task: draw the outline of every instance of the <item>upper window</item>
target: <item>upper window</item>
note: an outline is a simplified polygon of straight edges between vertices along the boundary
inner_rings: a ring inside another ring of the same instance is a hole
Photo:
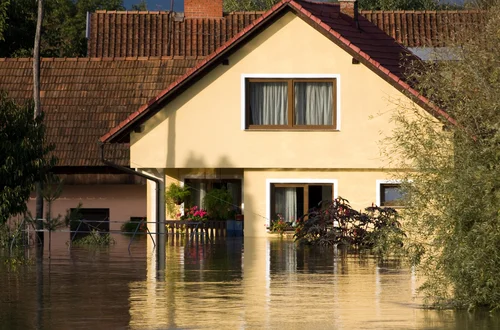
[[[250,78],[246,80],[246,128],[267,129],[335,129],[337,120],[336,115],[336,79],[332,78],[326,79],[289,79],[281,78],[271,79]]]

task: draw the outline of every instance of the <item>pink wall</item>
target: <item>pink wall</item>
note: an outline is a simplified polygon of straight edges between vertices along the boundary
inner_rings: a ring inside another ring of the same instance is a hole
[[[109,208],[110,212],[110,230],[119,230],[122,223],[130,220],[130,217],[146,217],[147,202],[146,193],[146,185],[129,185],[125,184],[115,185],[99,185],[67,185],[63,187],[63,191],[61,197],[52,204],[52,216],[57,216],[58,214],[65,215],[68,208],[75,208],[80,201],[83,208]],[[28,209],[34,216],[35,212],[35,195],[32,194],[28,203]],[[44,213],[48,210],[45,204],[44,209]]]

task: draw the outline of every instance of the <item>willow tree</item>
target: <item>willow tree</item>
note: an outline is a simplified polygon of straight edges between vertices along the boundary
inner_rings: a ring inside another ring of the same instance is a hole
[[[448,48],[447,54],[436,55],[437,62],[414,66],[411,79],[416,82],[416,87],[436,105],[448,113],[453,120],[438,116],[440,121],[420,113],[415,109],[402,108],[394,117],[397,128],[390,140],[393,147],[389,149],[390,153],[402,155],[404,160],[398,167],[414,169],[405,174],[408,204],[406,211],[406,232],[410,234],[406,244],[413,262],[424,281],[421,290],[425,295],[427,303],[441,307],[470,308],[482,306],[493,308],[500,308],[500,207],[500,51],[500,1],[496,1],[487,12],[487,21],[483,26],[475,26],[473,35],[462,33],[456,37],[457,44]],[[413,116],[407,116],[413,110]]]

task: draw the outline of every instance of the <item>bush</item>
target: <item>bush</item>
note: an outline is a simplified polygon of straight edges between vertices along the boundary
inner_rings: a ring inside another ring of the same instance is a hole
[[[141,224],[141,220],[136,219],[132,219],[132,220],[122,224],[121,228],[120,228],[122,233],[127,235],[131,235],[137,231],[137,232],[142,233],[146,233],[147,231],[147,224],[144,220]]]
[[[223,188],[224,189],[213,189],[206,194],[203,200],[203,207],[207,210],[209,218],[217,220],[228,220],[231,210],[233,206],[232,202],[233,202],[230,192]]]
[[[82,238],[74,240],[72,244],[76,246],[107,246],[112,245],[116,242],[115,241],[111,236],[109,233],[102,233],[98,231],[94,230],[92,230],[89,234]]]
[[[421,288],[428,304],[441,308],[451,307],[458,308],[486,307],[492,309],[500,309],[500,211],[500,93],[500,1],[488,1],[492,6],[485,16],[485,22],[469,35],[456,34],[457,45],[448,45],[448,60],[438,61],[429,66],[419,64],[412,68],[411,80],[415,83],[415,88],[428,98],[431,102],[446,111],[447,115],[434,113],[438,118],[424,115],[415,107],[401,105],[394,117],[395,126],[386,154],[394,168],[410,169],[414,171],[402,171],[396,175],[407,182],[407,194],[411,197],[405,211],[405,228],[409,237],[405,243],[416,270],[425,281]]]
[[[341,245],[350,247],[372,249],[374,253],[384,256],[396,251],[401,250],[404,234],[400,227],[399,216],[395,209],[387,208],[381,208],[376,206],[366,207],[366,213],[359,212],[351,208],[348,201],[340,197],[334,200],[321,202],[319,206],[310,210],[307,214],[298,219],[295,237],[296,241],[307,244],[328,246]]]

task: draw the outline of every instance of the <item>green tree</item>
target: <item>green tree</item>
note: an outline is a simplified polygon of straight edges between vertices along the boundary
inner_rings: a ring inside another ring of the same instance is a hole
[[[439,8],[446,7],[446,5],[440,5],[438,0],[359,0],[359,8],[366,10],[433,10]],[[224,10],[228,12],[235,11],[261,11],[270,9],[275,4],[281,0],[224,0]],[[335,0],[317,0],[321,2],[338,2]],[[482,0],[486,2],[491,0]]]
[[[142,0],[136,4],[133,4],[131,8],[133,10],[142,11],[146,11],[148,10],[147,6],[147,2],[144,0]]]
[[[270,9],[274,5],[281,0],[224,0],[224,11],[228,12],[239,11],[262,11]]]
[[[7,18],[8,20],[7,13],[7,9],[10,3],[10,0],[6,0],[1,3],[0,4],[0,41],[3,40],[4,40],[4,38],[3,34],[8,25]]]
[[[55,163],[55,158],[48,156],[51,149],[47,144],[44,137],[45,129],[42,116],[34,121],[33,116],[33,104],[21,105],[17,104],[4,93],[0,93],[0,138],[1,142],[0,147],[0,188],[0,224],[4,223],[12,216],[26,211],[26,203],[36,181],[43,179],[44,175]]]
[[[86,56],[87,50],[87,41],[85,37],[87,12],[93,12],[97,10],[124,10],[123,0],[45,0],[45,10],[43,26],[43,35],[40,54],[44,57],[67,57]],[[0,37],[0,57],[32,57],[37,15],[37,2],[30,0],[16,0],[0,4],[0,35],[3,27],[3,41]],[[2,17],[2,9],[5,14]]]
[[[390,154],[402,155],[403,162],[399,168],[411,168],[417,171],[406,173],[407,185],[408,207],[405,211],[406,229],[410,236],[406,244],[412,261],[425,280],[422,289],[429,303],[434,305],[470,308],[481,306],[500,308],[500,201],[500,93],[500,4],[499,0],[488,12],[488,22],[480,29],[474,29],[474,34],[468,36],[465,32],[457,36],[459,43],[446,54],[447,59],[423,67],[415,66],[411,77],[417,88],[435,104],[446,111],[457,123],[451,124],[444,118],[439,122],[413,109],[403,109],[394,117],[397,127],[391,140],[396,149],[389,149]],[[413,116],[408,116],[409,110],[413,110]]]
[[[438,6],[438,0],[359,0],[359,8],[366,10],[435,10]]]

